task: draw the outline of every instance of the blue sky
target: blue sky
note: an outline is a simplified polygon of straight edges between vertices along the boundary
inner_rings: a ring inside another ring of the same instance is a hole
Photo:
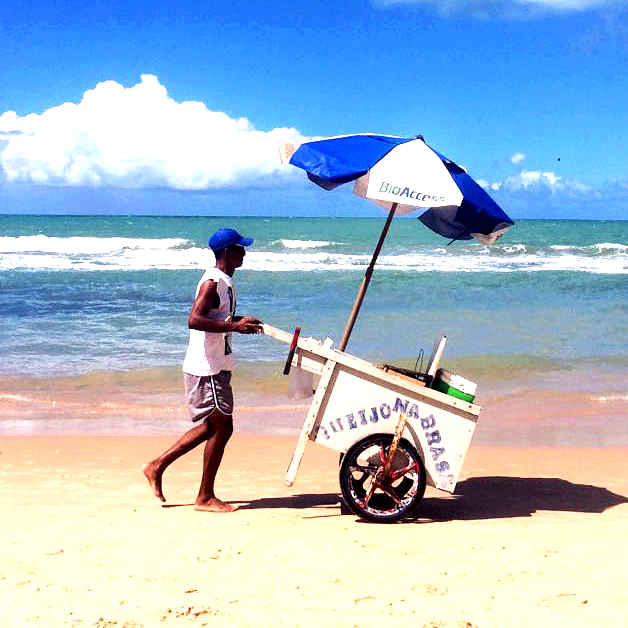
[[[345,190],[326,193],[305,182],[301,172],[277,163],[276,140],[361,132],[425,136],[428,143],[469,170],[513,218],[628,218],[628,2],[624,0],[346,0],[342,2],[234,1],[45,2],[36,0],[25,5],[7,4],[0,21],[0,213],[223,213],[315,215],[319,213],[377,215],[379,210]]]

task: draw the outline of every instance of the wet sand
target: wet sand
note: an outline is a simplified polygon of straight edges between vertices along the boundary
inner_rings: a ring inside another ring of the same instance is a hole
[[[41,378],[0,377],[0,435],[176,435],[191,427],[183,401],[181,373],[177,368],[125,373],[93,373],[77,377]],[[482,409],[472,444],[520,447],[586,447],[628,446],[628,389],[623,372],[594,380],[587,374],[560,373],[542,377],[502,377],[501,381],[482,382],[477,401]],[[236,398],[235,417],[236,429],[239,433],[297,437],[311,400],[291,393],[291,382],[281,375],[281,367],[266,365],[254,380],[250,372],[234,374]],[[568,377],[573,389],[562,387]],[[536,385],[542,379],[546,382],[544,388]]]

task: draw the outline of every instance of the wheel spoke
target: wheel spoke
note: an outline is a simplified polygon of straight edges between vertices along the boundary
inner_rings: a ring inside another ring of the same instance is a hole
[[[401,469],[395,471],[391,471],[389,475],[389,480],[391,483],[395,481],[404,476],[411,471],[418,471],[418,466],[414,461],[407,466]]]
[[[380,448],[379,452],[380,462],[382,466],[385,464],[387,455],[387,452],[386,452],[383,444],[380,444]]]
[[[372,498],[374,492],[376,487],[376,482],[372,481],[367,489],[365,497],[361,500],[359,500],[361,503],[361,507],[363,508],[367,508],[371,498]]]
[[[368,493],[367,484],[370,480],[370,485],[373,485],[373,480],[379,468],[372,465],[361,465],[357,463],[349,467],[348,470],[352,477],[352,484],[354,485],[354,489],[357,495],[359,492],[358,487],[365,496]],[[362,474],[358,477],[356,477],[357,474]]]
[[[380,468],[373,465],[361,465],[356,463],[356,464],[349,467],[349,471],[352,473],[359,472],[370,476],[374,476]]]
[[[386,486],[378,483],[376,488],[378,488],[392,499],[395,503],[395,504],[399,505],[402,501],[395,493]]]

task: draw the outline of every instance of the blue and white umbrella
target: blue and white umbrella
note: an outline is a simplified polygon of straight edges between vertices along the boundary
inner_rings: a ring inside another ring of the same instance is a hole
[[[302,143],[292,152],[289,148],[281,153],[284,160],[306,171],[311,181],[328,190],[348,182],[354,181],[354,192],[390,210],[394,207],[395,213],[402,214],[418,210],[424,210],[418,220],[438,234],[453,240],[475,238],[486,244],[492,243],[514,223],[481,186],[470,177],[465,170],[430,147],[421,137],[409,138],[367,134],[359,134],[328,138]]]
[[[486,244],[494,243],[514,223],[486,192],[462,168],[427,145],[421,136],[409,138],[368,134],[358,134],[321,139],[300,144],[280,144],[281,159],[306,171],[308,178],[324,189],[330,190],[349,182],[354,182],[354,193],[369,199],[390,211],[339,344],[341,350],[345,349],[386,235],[394,215],[423,210],[418,220],[437,233],[452,240],[475,238]]]

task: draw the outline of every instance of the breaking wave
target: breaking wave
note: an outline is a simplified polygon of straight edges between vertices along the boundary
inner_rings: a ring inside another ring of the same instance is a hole
[[[147,270],[152,269],[174,270],[202,268],[213,264],[213,256],[207,249],[196,246],[189,240],[178,238],[70,237],[63,238],[40,235],[11,237],[0,237],[0,270],[55,271]],[[535,248],[521,244],[498,245],[489,248],[475,243],[451,247],[423,245],[396,247],[393,254],[382,254],[377,263],[378,269],[414,272],[528,272],[557,271],[608,274],[628,274],[628,245],[605,242],[583,247],[555,245]],[[281,240],[265,244],[261,243],[247,253],[245,267],[248,271],[282,272],[352,270],[364,269],[370,261],[370,254],[320,250],[338,243],[314,240]]]

